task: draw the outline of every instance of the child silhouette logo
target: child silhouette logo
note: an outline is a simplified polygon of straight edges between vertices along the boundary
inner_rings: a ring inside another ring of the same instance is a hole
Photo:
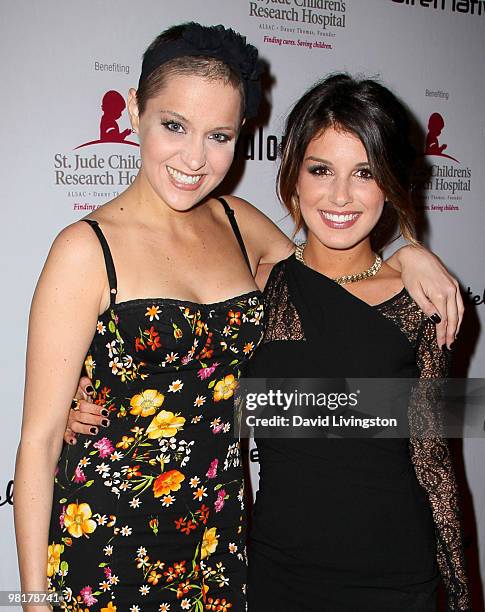
[[[104,94],[101,105],[102,115],[99,126],[100,132],[100,136],[99,140],[90,141],[76,147],[75,150],[89,145],[104,143],[120,143],[139,147],[138,143],[126,139],[132,131],[130,128],[120,131],[118,121],[121,117],[123,112],[126,108],[126,104],[124,98],[118,91],[110,90]]]
[[[447,148],[447,144],[440,144],[438,139],[445,125],[444,119],[441,114],[435,112],[429,117],[428,124],[428,133],[426,139],[425,155],[430,156],[438,156],[447,158],[455,161],[459,163],[457,159],[442,152]]]

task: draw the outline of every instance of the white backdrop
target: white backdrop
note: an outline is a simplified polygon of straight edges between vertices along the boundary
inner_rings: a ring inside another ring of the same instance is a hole
[[[254,139],[241,142],[240,157],[248,159],[234,193],[250,200],[289,232],[290,226],[275,198],[275,148],[287,110],[309,85],[330,71],[341,70],[381,77],[411,108],[425,135],[431,115],[428,156],[434,174],[424,185],[424,205],[428,226],[427,243],[442,257],[468,294],[467,323],[457,345],[462,370],[475,377],[484,376],[485,344],[479,330],[485,320],[484,230],[485,226],[485,123],[483,101],[485,94],[485,0],[138,0],[96,0],[87,4],[70,0],[27,0],[1,4],[0,69],[2,121],[1,166],[2,238],[1,242],[3,346],[1,377],[4,405],[1,449],[0,516],[2,531],[2,559],[0,563],[0,591],[19,588],[12,522],[11,484],[21,416],[25,342],[30,298],[52,239],[60,229],[120,192],[136,173],[138,150],[137,144],[94,142],[100,139],[101,100],[111,89],[125,96],[129,87],[137,84],[142,52],[161,29],[182,21],[195,20],[205,24],[222,23],[244,33],[268,61],[274,78],[269,119],[254,133]],[[476,522],[478,534],[471,536],[469,551],[475,573],[485,566],[485,487],[480,476],[485,459],[485,444],[478,440],[464,440],[463,450],[469,506],[467,520]],[[129,126],[126,109],[115,116],[121,132]],[[478,541],[478,558],[473,556]]]

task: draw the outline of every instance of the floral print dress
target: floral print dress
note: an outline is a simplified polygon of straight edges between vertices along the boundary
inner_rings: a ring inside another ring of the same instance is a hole
[[[135,612],[200,611],[234,612],[245,609],[245,585],[246,575],[244,487],[239,445],[234,420],[234,392],[243,367],[261,340],[263,329],[263,306],[260,293],[255,291],[221,302],[207,305],[169,299],[141,299],[115,304],[116,275],[107,244],[97,224],[91,221],[105,253],[112,298],[110,308],[100,316],[85,362],[86,373],[93,379],[97,403],[109,409],[111,425],[94,436],[79,436],[76,446],[65,446],[56,469],[47,563],[49,588],[63,593],[66,610]]]

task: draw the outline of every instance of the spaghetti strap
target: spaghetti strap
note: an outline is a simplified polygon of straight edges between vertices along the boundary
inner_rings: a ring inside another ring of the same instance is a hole
[[[252,275],[252,271],[250,261],[236,220],[234,211],[229,205],[224,198],[220,197],[216,199],[218,199],[223,206],[239,245],[251,273]]]
[[[116,272],[112,256],[106,239],[97,221],[89,219],[83,219],[83,221],[89,224],[96,234],[100,242],[103,251],[107,273],[110,291],[110,308],[115,304],[117,291],[117,279]]]

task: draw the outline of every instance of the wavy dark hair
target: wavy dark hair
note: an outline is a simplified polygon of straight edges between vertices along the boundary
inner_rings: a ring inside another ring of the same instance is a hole
[[[295,223],[295,236],[304,224],[296,191],[297,181],[306,150],[311,140],[319,136],[325,129],[332,127],[352,134],[359,138],[366,150],[371,171],[387,202],[382,215],[371,235],[372,247],[379,252],[395,235],[397,223],[402,237],[415,244],[415,211],[411,196],[411,179],[416,153],[409,140],[410,121],[406,109],[393,93],[375,80],[354,78],[348,74],[338,72],[319,82],[306,92],[294,106],[287,119],[281,147],[281,163],[277,178],[277,190],[280,201],[287,208]]]

